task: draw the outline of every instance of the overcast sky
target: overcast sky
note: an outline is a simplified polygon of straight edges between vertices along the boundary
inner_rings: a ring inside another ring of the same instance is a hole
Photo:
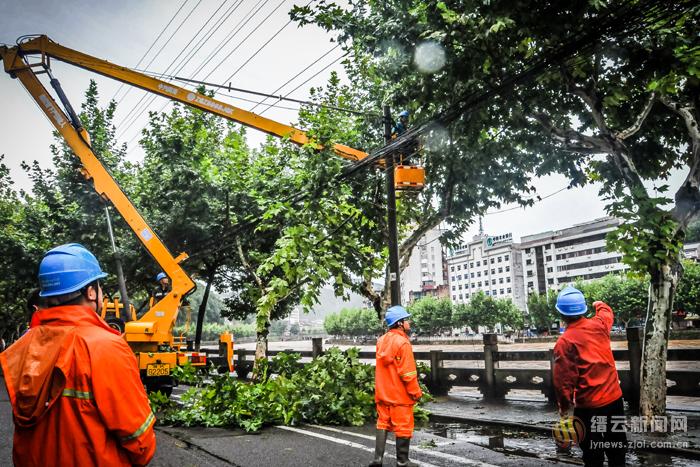
[[[338,59],[341,53],[325,32],[310,25],[300,29],[293,23],[286,26],[294,0],[150,0],[124,0],[117,2],[74,0],[0,0],[0,42],[13,44],[19,36],[27,34],[45,34],[61,44],[124,66],[135,67],[160,33],[164,32],[138,68],[220,83],[232,75],[231,86],[270,93],[286,94],[301,84],[290,96],[301,100],[307,97],[309,87],[323,85],[331,70],[340,70]],[[29,181],[20,168],[20,161],[38,160],[44,167],[50,164],[51,125],[18,82],[1,72],[0,81],[0,150],[18,188],[29,188]],[[604,216],[604,205],[599,199],[597,185],[580,189],[564,190],[526,209],[507,210],[487,215],[484,219],[484,231],[493,235],[512,232],[516,241],[522,236],[567,226]],[[118,106],[116,117],[118,138],[130,146],[129,158],[139,160],[143,154],[137,144],[139,132],[146,124],[147,112],[142,105],[150,100],[150,95],[134,88],[128,91],[117,82],[53,60],[52,69],[75,107],[79,108],[89,80],[96,79],[104,106],[116,95]],[[541,198],[556,192],[569,184],[563,176],[554,176],[536,180],[535,185]],[[296,121],[296,111],[274,107],[265,112],[264,116],[288,123]],[[221,93],[220,98],[248,110],[256,105],[236,98],[260,100],[252,95]],[[156,97],[146,110],[158,111],[170,104],[167,99]],[[319,58],[318,62],[277,92],[280,86]],[[252,145],[263,141],[262,133],[249,130]],[[477,224],[464,238],[468,238],[479,230]],[[298,106],[283,102],[284,108]],[[326,70],[311,78],[328,65]],[[136,105],[145,96],[140,107]]]

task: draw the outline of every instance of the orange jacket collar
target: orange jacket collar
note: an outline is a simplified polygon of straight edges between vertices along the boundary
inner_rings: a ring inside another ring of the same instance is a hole
[[[97,326],[115,334],[120,335],[118,331],[109,327],[97,314],[94,310],[87,306],[83,305],[68,305],[64,306],[59,306],[37,310],[33,316],[32,323],[36,323],[36,325],[63,326]]]

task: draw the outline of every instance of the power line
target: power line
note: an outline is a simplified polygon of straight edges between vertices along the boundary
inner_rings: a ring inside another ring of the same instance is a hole
[[[281,90],[285,86],[294,80],[310,68],[328,55],[340,46],[339,42],[332,48],[326,52],[292,77],[276,89],[271,93],[273,95]],[[264,99],[258,103],[253,107],[248,111],[253,112],[259,105],[263,104],[266,99]],[[282,97],[279,98],[282,99]]]
[[[273,13],[279,9],[286,0],[282,0],[261,22],[257,24],[253,30],[220,62],[217,68],[236,50],[255,32],[260,28],[262,24],[268,20]],[[163,111],[172,101],[166,101],[163,105],[158,111],[158,113]],[[131,139],[130,142],[137,138],[141,131],[140,129]],[[132,126],[134,122],[138,119],[138,115],[134,120],[132,120],[128,127]],[[149,102],[148,105],[154,100],[156,96],[153,96]],[[243,67],[239,67],[239,69],[235,72],[237,73]],[[170,67],[169,68],[163,73],[167,73]],[[175,73],[179,72],[181,70],[177,70]],[[258,52],[263,48],[261,47]],[[122,136],[124,133],[122,131]]]
[[[181,28],[185,24],[189,18],[202,2],[202,0],[199,0],[198,2],[181,22],[179,25],[161,47],[154,57],[149,62],[144,68],[149,68],[150,66],[166,45],[171,41],[174,36]],[[146,99],[147,94],[144,94],[121,121],[118,126],[121,126],[129,117],[138,106],[142,102]]]
[[[228,0],[224,0],[219,6],[202,25],[171,63],[165,71],[166,73],[174,66],[184,66],[181,61],[178,65],[174,65],[183,54],[188,54],[187,50],[195,39],[197,38],[204,28],[220,10]],[[121,136],[123,136],[126,132],[139,118],[152,102],[156,99],[156,95],[149,94],[142,96],[147,98],[142,110],[134,114],[134,116],[130,123],[121,130]],[[193,50],[197,48],[197,44],[195,44],[192,49]]]
[[[216,15],[228,0],[225,0],[204,23],[197,32],[184,47],[180,53],[164,72],[167,73],[171,67],[175,66],[173,73],[179,73],[187,64],[187,60],[199,51],[204,44],[209,41],[219,28],[223,25],[223,21],[219,20],[215,21],[213,26],[202,36],[189,52],[185,52],[196,38],[197,38],[204,28]],[[136,114],[129,124],[121,132],[121,136],[125,135],[127,130],[135,123],[137,122],[143,113],[155,100],[159,96],[155,95],[150,95],[147,100],[142,110]],[[233,11],[237,8],[240,3],[228,7],[230,12],[227,17],[225,12],[222,18],[228,18]],[[129,142],[133,141],[141,132],[142,127]],[[177,64],[175,63],[182,54],[186,54],[184,58],[180,60]],[[168,104],[167,101],[164,106]]]
[[[266,17],[252,29],[240,43],[224,57],[214,69],[218,69],[238,48],[268,20],[280,7],[284,4],[285,0],[283,0],[271,11],[270,11]],[[226,82],[230,80],[236,74],[242,69],[242,67],[250,61],[250,58],[245,64],[240,67],[231,75],[223,81]],[[269,41],[257,50],[253,56],[255,56],[263,47],[269,43]],[[212,70],[205,79],[209,77],[213,71]],[[279,33],[279,30],[275,35]],[[285,25],[282,29],[287,26]]]
[[[537,203],[554,196],[560,193],[565,190],[572,188],[568,185],[554,192],[542,197],[537,196],[529,199],[539,198],[535,203]],[[496,211],[489,212],[485,212],[484,215],[493,215],[511,211],[519,209],[525,209],[531,206],[516,206],[514,207]]]
[[[363,112],[347,108],[317,103],[309,101],[286,97],[282,95],[276,95],[240,88],[232,87],[230,83],[228,85],[220,84],[174,76],[172,79],[186,83],[203,85],[204,86],[226,90],[230,92],[238,92],[277,99],[280,101],[287,101],[304,105],[330,109],[357,115],[365,115],[377,116],[380,114]],[[231,98],[254,103],[258,103],[257,101],[231,96]],[[278,108],[283,108],[293,110],[299,110],[285,107],[275,106]],[[312,78],[316,76],[315,74]]]
[[[285,98],[294,92],[320,74],[332,66],[345,56],[347,54],[343,54],[327,65],[308,78],[293,89],[284,95]],[[258,115],[261,115],[271,108],[275,106],[275,103],[269,105]]]
[[[241,19],[223,39],[217,44],[206,58],[202,62],[199,66],[191,75],[191,78],[195,76],[206,67],[215,56],[219,54],[219,52],[223,50],[223,47],[227,46],[230,42],[245,25],[256,15],[263,10],[258,6],[266,0],[259,0]],[[215,67],[204,79],[207,79],[216,69]],[[253,15],[248,18],[251,12],[254,12]],[[242,4],[243,0],[241,0]]]
[[[141,64],[142,62],[158,41],[162,36],[167,29],[189,0],[185,0],[180,7],[171,18],[165,26],[161,31],[145,53],[144,53],[135,66],[137,69]],[[125,83],[122,82],[110,100],[114,100],[119,92],[124,87]],[[125,93],[119,101],[120,103],[132,88],[130,86]]]

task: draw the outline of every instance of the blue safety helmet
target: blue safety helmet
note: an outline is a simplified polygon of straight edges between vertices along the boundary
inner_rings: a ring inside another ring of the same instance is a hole
[[[585,314],[587,310],[587,307],[584,296],[581,291],[571,286],[566,286],[558,295],[556,304],[556,308],[563,316],[577,316]]]
[[[82,245],[75,243],[69,243],[49,250],[44,256],[39,267],[40,297],[48,297],[62,295],[77,291],[97,280],[108,276],[102,270],[96,257]]]
[[[163,272],[161,272],[157,274],[156,279],[155,277],[156,282],[158,282],[162,279],[167,277],[167,275]]]
[[[405,110],[404,110],[398,114],[399,118],[405,117],[408,118],[410,114],[409,115],[409,111]]]
[[[396,305],[389,308],[386,313],[385,317],[385,321],[388,327],[390,327],[397,323],[397,322],[410,316],[410,315],[405,308],[399,305]]]

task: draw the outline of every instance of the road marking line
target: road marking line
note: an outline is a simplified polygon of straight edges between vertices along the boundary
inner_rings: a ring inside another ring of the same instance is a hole
[[[358,443],[354,443],[354,442],[336,438],[315,432],[287,426],[274,426],[277,428],[302,434],[314,437],[335,443],[358,449],[372,453],[374,453],[374,449]],[[429,467],[439,467],[425,462],[415,461],[413,462],[418,462],[420,466]],[[396,459],[393,455],[386,453],[383,458],[391,458]]]
[[[483,467],[496,467],[494,465],[478,461],[468,459],[458,456],[452,454],[415,447],[411,447],[411,451],[419,452],[423,454],[430,455],[444,459],[461,463],[463,465],[467,465]],[[320,429],[358,437],[374,441],[375,438],[369,435],[346,431],[335,428],[317,425],[309,425],[309,426]],[[392,440],[387,439],[387,443],[395,444]]]

